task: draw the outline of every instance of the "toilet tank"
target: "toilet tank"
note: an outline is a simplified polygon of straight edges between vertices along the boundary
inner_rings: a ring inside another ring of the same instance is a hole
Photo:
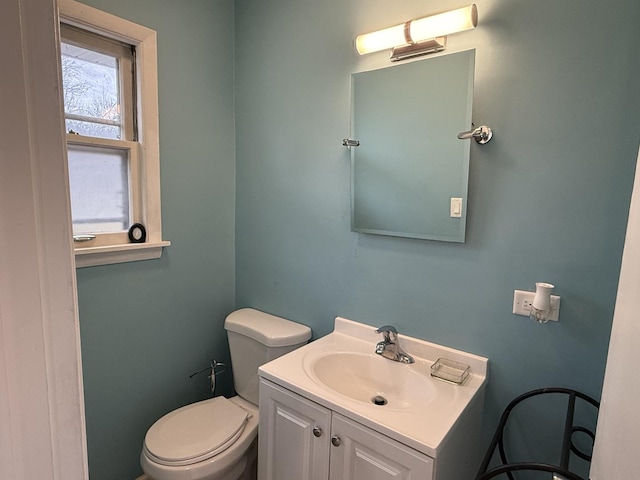
[[[311,329],[306,326],[272,315],[254,309],[246,308],[232,312],[225,320],[225,327],[228,337],[235,390],[243,398],[256,405],[258,404],[258,367],[307,343],[311,335]]]

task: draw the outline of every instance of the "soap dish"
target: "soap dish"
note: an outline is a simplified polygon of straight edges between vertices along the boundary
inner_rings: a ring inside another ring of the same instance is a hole
[[[466,381],[470,373],[470,366],[463,363],[443,358],[439,358],[431,367],[431,376],[454,384],[461,385]]]

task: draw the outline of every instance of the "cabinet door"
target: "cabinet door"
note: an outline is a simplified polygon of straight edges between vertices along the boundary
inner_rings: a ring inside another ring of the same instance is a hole
[[[329,436],[331,411],[267,381],[260,380],[260,403],[258,480],[328,480],[329,458]]]
[[[362,425],[358,424],[339,414],[334,413],[332,423],[332,440],[330,470],[330,480],[432,480],[433,470],[433,460],[429,457]]]

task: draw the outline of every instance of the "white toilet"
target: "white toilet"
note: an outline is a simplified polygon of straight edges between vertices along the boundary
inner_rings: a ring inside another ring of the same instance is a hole
[[[141,457],[141,466],[147,477],[156,480],[255,480],[257,449],[258,415],[258,367],[307,343],[312,331],[306,326],[252,309],[241,309],[230,314],[225,321],[229,344],[235,388],[238,395],[231,398],[217,397],[182,407],[167,414],[154,423],[147,432]]]

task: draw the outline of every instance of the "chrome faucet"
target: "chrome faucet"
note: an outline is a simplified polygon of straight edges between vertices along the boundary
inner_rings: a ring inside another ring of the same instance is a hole
[[[375,332],[383,334],[383,340],[376,345],[375,353],[380,355],[388,359],[399,362],[409,364],[414,363],[414,359],[408,354],[402,351],[399,346],[397,337],[398,333],[396,327],[389,325],[385,325],[378,328]]]

